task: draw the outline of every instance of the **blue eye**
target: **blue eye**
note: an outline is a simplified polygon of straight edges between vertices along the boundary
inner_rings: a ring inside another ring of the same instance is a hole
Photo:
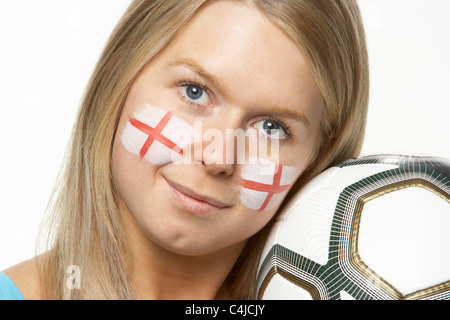
[[[203,94],[203,90],[196,86],[190,85],[186,87],[186,94],[189,98],[193,100],[197,100],[201,98]]]
[[[275,138],[280,139],[285,137],[288,136],[288,133],[284,126],[278,122],[274,120],[268,119],[264,120],[262,120],[255,123],[254,127],[259,130],[263,132],[263,134],[264,134],[272,138]]]
[[[209,96],[205,89],[199,85],[188,83],[187,84],[183,84],[180,86],[182,95],[188,103],[193,103],[198,106],[203,106],[210,105],[211,101]]]

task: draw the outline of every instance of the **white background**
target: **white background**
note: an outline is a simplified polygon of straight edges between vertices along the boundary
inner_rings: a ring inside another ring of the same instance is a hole
[[[108,36],[128,4],[130,0],[30,0],[14,1],[0,0],[0,212],[0,270],[33,256],[36,236],[63,156],[82,93]],[[371,68],[371,96],[369,118],[363,154],[388,153],[403,153],[444,157],[450,159],[450,148],[448,123],[450,112],[449,92],[450,86],[450,0],[359,0],[367,31]]]

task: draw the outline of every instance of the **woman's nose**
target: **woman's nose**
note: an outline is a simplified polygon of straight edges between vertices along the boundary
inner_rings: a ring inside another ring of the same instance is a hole
[[[205,171],[213,175],[228,176],[232,175],[232,174],[234,170],[234,165],[228,164],[219,164],[215,163],[211,164],[208,164],[204,162],[203,164],[205,168]]]
[[[234,167],[235,165],[233,160],[230,164],[227,161],[227,157],[217,151],[213,151],[210,153],[204,153],[203,155],[202,164],[207,172],[214,175],[229,176],[234,172]]]
[[[209,128],[204,132],[202,142],[202,165],[208,173],[216,175],[226,176],[233,175],[235,163],[234,148],[233,141],[228,141],[225,131],[214,128]]]
[[[196,154],[196,163],[201,163],[206,171],[211,174],[215,175],[228,176],[233,174],[235,168],[236,160],[235,162],[236,154],[235,156],[234,136],[227,134],[231,129],[227,129],[223,128],[219,129],[214,127],[208,127],[203,130],[201,141],[201,156],[199,151]],[[200,155],[202,159],[198,159]]]

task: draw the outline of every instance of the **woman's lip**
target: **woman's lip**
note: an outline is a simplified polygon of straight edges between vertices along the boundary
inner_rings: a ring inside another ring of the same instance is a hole
[[[229,206],[221,202],[206,196],[201,195],[181,185],[175,183],[166,179],[166,180],[172,191],[174,195],[180,202],[184,207],[190,211],[197,213],[208,213],[220,210],[229,207]]]

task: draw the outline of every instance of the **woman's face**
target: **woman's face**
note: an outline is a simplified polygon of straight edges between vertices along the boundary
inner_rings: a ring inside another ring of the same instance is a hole
[[[133,84],[126,101],[120,120],[113,150],[113,175],[121,197],[123,214],[135,225],[135,230],[153,242],[173,252],[189,255],[209,254],[231,246],[242,246],[248,238],[255,234],[272,218],[286,193],[303,171],[315,152],[322,112],[322,98],[301,51],[287,35],[258,10],[251,6],[222,1],[215,1],[202,8],[179,33],[173,41],[146,67]],[[243,147],[238,146],[237,136],[244,131],[247,136]],[[264,147],[275,147],[273,152],[264,152]]]

